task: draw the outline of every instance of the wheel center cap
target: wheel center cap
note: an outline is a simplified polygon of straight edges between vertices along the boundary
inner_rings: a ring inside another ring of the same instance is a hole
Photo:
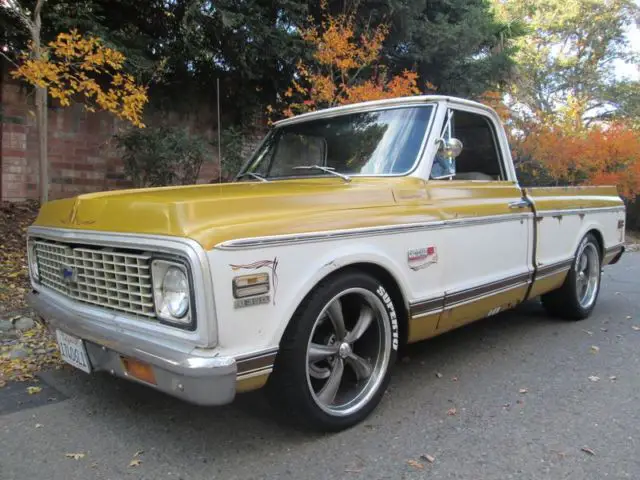
[[[349,356],[352,352],[352,348],[351,347],[348,343],[345,342],[340,345],[339,350],[338,352],[340,357],[344,359],[345,358]]]

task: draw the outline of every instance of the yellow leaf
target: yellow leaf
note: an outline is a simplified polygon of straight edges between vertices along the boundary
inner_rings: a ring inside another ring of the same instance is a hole
[[[81,459],[85,457],[85,453],[65,453],[65,457],[67,458],[71,458],[75,460],[77,460]]]
[[[37,386],[31,386],[26,388],[29,395],[31,395],[36,394],[41,392],[42,388]]]
[[[129,464],[129,467],[137,467],[141,465],[141,460],[138,458],[133,458]]]

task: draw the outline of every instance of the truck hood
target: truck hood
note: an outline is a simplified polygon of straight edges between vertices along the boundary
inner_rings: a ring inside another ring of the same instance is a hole
[[[414,183],[416,179],[355,178],[350,184],[337,178],[316,178],[253,183],[243,182],[229,184],[168,187],[115,191],[81,195],[74,198],[53,201],[43,205],[34,225],[46,227],[125,233],[168,235],[194,239],[207,250],[219,243],[230,239],[303,232],[363,227],[384,223],[393,223],[391,208],[377,208],[365,216],[360,210],[395,205],[393,190],[398,181]],[[344,214],[336,215],[337,210],[344,210]]]

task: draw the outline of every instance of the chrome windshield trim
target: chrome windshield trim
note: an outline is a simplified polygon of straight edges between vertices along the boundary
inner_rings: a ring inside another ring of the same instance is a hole
[[[368,236],[386,235],[419,231],[475,225],[489,224],[522,220],[533,217],[533,212],[516,214],[508,214],[447,220],[437,220],[426,222],[358,228],[341,230],[313,232],[237,239],[222,242],[213,248],[223,250],[230,250],[247,249],[257,247],[271,247],[289,244],[299,244],[320,241],[327,241]]]
[[[419,96],[402,97],[378,100],[334,107],[301,114],[293,117],[280,120],[274,123],[274,127],[278,127],[316,119],[328,118],[349,113],[357,113],[373,109],[388,108],[392,108],[404,106],[412,106],[429,103],[451,102],[460,105],[472,106],[487,111],[492,111],[489,107],[477,102],[451,96],[437,95],[417,95]]]
[[[212,279],[206,252],[195,240],[171,236],[119,233],[32,226],[27,230],[28,238],[34,237],[65,242],[75,242],[89,245],[137,249],[143,251],[179,255],[187,259],[191,267],[191,273],[195,287],[194,292],[196,304],[195,309],[198,313],[197,328],[193,331],[184,330],[153,321],[142,321],[138,318],[127,315],[122,312],[117,313],[108,311],[109,316],[125,328],[138,331],[147,331],[159,334],[189,339],[200,346],[211,347],[217,343],[217,329]],[[37,291],[50,291],[32,280],[32,287]]]
[[[417,153],[413,163],[406,172],[398,173],[385,173],[375,174],[349,173],[349,178],[366,177],[402,177],[409,176],[415,172],[419,166],[427,148],[438,109],[438,101],[426,97],[422,101],[400,102],[389,105],[384,105],[385,100],[360,104],[356,108],[352,105],[346,106],[355,108],[336,107],[332,115],[321,115],[321,113],[332,109],[324,110],[294,117],[299,120],[294,122],[287,119],[274,123],[274,128],[267,133],[261,142],[259,148],[254,151],[248,161],[244,163],[234,181],[238,181],[239,177],[247,172],[248,168],[252,165],[254,158],[262,148],[267,139],[276,132],[278,128],[309,121],[371,111],[380,111],[405,108],[422,108],[431,107],[432,111]],[[269,181],[316,178],[329,178],[334,175],[327,174],[311,175],[293,175],[281,177],[264,177]]]

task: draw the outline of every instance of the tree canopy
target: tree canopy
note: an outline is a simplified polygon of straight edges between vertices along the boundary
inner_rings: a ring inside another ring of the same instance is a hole
[[[240,2],[236,0],[148,0],[47,0],[43,9],[43,42],[52,41],[58,33],[73,29],[102,38],[105,44],[122,52],[128,60],[126,66],[135,77],[149,84],[150,106],[159,108],[177,110],[203,105],[215,106],[215,80],[220,77],[223,110],[232,116],[233,123],[239,123],[255,112],[260,112],[289,86],[299,60],[314,64],[301,32],[310,25],[322,26],[321,2],[297,0],[253,0]],[[473,96],[504,81],[512,64],[513,50],[510,46],[515,29],[496,19],[489,0],[363,0],[356,2],[339,0],[328,2],[329,12],[336,13],[357,10],[354,27],[356,37],[369,28],[384,24],[389,28],[380,53],[391,77],[407,70],[416,72],[421,81],[417,86],[423,92],[427,81],[436,86],[439,92]],[[10,52],[24,50],[28,38],[13,26],[13,20],[5,11],[0,16],[0,26],[5,27],[0,38]],[[28,7],[33,1],[20,2]]]

